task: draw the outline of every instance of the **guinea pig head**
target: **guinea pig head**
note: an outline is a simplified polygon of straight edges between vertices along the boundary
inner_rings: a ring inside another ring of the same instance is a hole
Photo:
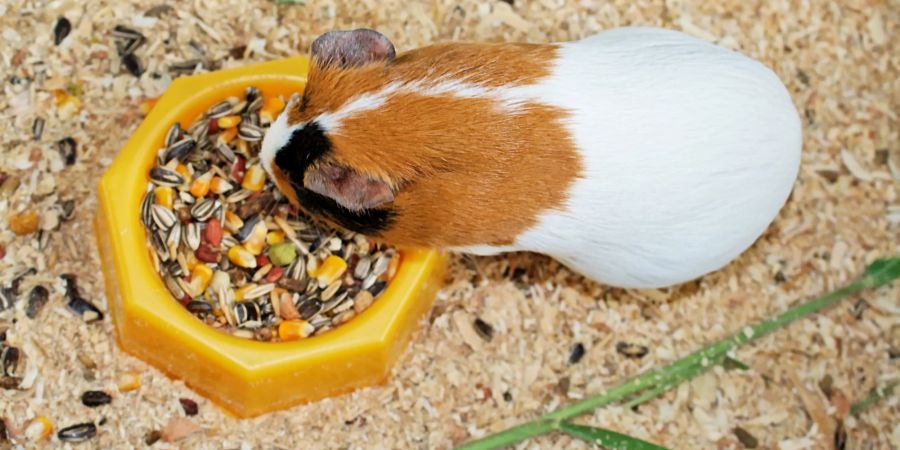
[[[340,141],[341,114],[337,108],[349,99],[377,85],[379,71],[396,56],[394,47],[386,37],[374,30],[358,29],[350,31],[334,31],[326,33],[315,40],[310,48],[312,65],[304,95],[291,98],[282,113],[271,125],[263,141],[260,155],[262,163],[281,192],[296,206],[321,219],[357,232],[377,235],[391,224],[394,214],[389,205],[394,199],[396,182],[374,164],[357,165],[353,157],[360,149],[342,147]],[[353,79],[368,79],[368,83],[349,82]]]

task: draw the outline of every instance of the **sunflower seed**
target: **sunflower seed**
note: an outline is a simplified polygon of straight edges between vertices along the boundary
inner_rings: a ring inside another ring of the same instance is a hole
[[[207,113],[208,117],[215,119],[216,118],[223,117],[227,115],[231,112],[232,107],[232,103],[226,100],[215,104]]]
[[[126,68],[129,73],[138,78],[144,73],[144,69],[140,60],[134,53],[127,53],[122,56],[121,61],[122,65]]]
[[[193,300],[189,301],[186,307],[191,313],[201,315],[205,314],[209,314],[213,312],[213,308],[208,302],[202,301]]]
[[[184,290],[180,286],[175,279],[167,275],[164,279],[165,286],[173,296],[174,298],[178,300],[182,299],[185,295]]]
[[[185,226],[184,235],[184,243],[192,250],[197,250],[200,244],[201,240],[201,234],[199,224],[195,223],[190,223]]]
[[[82,395],[81,400],[83,405],[92,408],[111,403],[112,397],[107,393],[103,391],[95,391],[85,391]]]
[[[649,353],[649,348],[646,346],[634,344],[623,342],[618,342],[616,345],[616,351],[626,357],[631,358],[637,359],[642,358]]]
[[[256,321],[260,316],[260,309],[257,303],[250,301],[246,301],[244,302],[236,303],[233,307],[235,321],[239,324],[244,324],[250,321]]]
[[[33,140],[37,141],[41,139],[44,129],[45,121],[42,117],[38,117],[34,119],[32,126],[32,134]]]
[[[239,126],[238,132],[238,136],[242,139],[248,142],[256,142],[262,140],[264,133],[263,129],[251,123],[243,122],[243,120]]]
[[[222,156],[226,161],[230,163],[234,161],[236,156],[229,146],[222,142],[218,142],[216,145],[217,150]]]
[[[29,299],[26,311],[26,316],[31,319],[35,318],[43,307],[49,300],[49,292],[46,287],[39,285],[33,288],[29,296]]]
[[[23,361],[20,357],[21,353],[17,347],[9,346],[3,346],[0,352],[0,375],[17,377],[22,371],[19,364]]]
[[[247,199],[254,193],[246,189],[242,189],[230,195],[225,199],[226,203],[237,203]]]
[[[66,221],[71,220],[74,215],[75,207],[76,205],[74,199],[71,199],[60,202],[61,214],[61,218]]]
[[[572,346],[568,360],[569,364],[575,364],[579,362],[583,357],[585,353],[585,346],[581,343],[577,343]]]
[[[212,199],[205,199],[192,207],[190,211],[191,215],[197,220],[202,222],[209,219],[221,205],[218,200]]]
[[[177,253],[177,248],[181,240],[182,228],[181,224],[175,224],[169,231],[167,235],[166,243],[170,250],[173,254]]]
[[[196,70],[198,66],[202,66],[202,61],[198,59],[192,59],[170,64],[169,68],[170,72],[181,74],[187,74],[192,73]]]
[[[84,423],[80,424],[74,425],[62,429],[57,433],[57,437],[60,441],[67,442],[83,442],[96,436],[97,432],[96,424],[91,423]]]
[[[150,180],[161,186],[176,187],[182,185],[185,181],[184,177],[180,174],[174,171],[159,167],[154,167],[150,172]]]
[[[168,146],[163,159],[164,163],[167,163],[173,159],[177,159],[179,161],[184,161],[188,154],[196,148],[196,142],[190,137],[185,137]]]
[[[151,206],[151,215],[154,222],[161,229],[167,230],[173,226],[177,221],[177,217],[173,211],[161,205],[155,204]]]
[[[476,332],[484,341],[490,342],[492,339],[494,331],[492,326],[480,318],[476,318],[473,323]]]
[[[73,165],[77,159],[77,142],[71,137],[67,137],[57,141],[57,146],[61,157],[67,166]]]
[[[337,280],[330,285],[321,293],[321,297],[322,301],[327,301],[333,297],[342,286],[341,280]]]
[[[66,18],[62,16],[58,18],[56,23],[53,29],[54,39],[54,44],[58,46],[68,36],[71,31],[72,27],[71,22]]]
[[[165,147],[170,147],[179,140],[180,140],[184,133],[181,127],[179,122],[177,122],[171,126],[168,131],[164,143]]]

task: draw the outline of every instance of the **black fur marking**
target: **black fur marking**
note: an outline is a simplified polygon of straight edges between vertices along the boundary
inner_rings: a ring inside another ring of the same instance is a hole
[[[316,122],[310,122],[301,129],[295,131],[284,148],[277,152],[274,163],[280,168],[291,184],[302,207],[312,214],[327,217],[346,229],[359,233],[374,236],[387,229],[393,223],[395,212],[388,209],[371,209],[360,211],[352,211],[342,206],[332,199],[306,189],[303,184],[304,174],[315,161],[331,152],[331,143]]]

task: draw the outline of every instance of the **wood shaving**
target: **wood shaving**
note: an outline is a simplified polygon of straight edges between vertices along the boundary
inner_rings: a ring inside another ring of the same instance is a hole
[[[101,388],[117,394],[101,413],[106,421],[85,448],[145,448],[144,436],[183,416],[178,397],[196,398],[200,408],[194,424],[206,430],[174,443],[158,442],[153,448],[308,449],[359,448],[443,449],[524,421],[572,401],[558,386],[567,377],[569,395],[584,396],[604,390],[654,365],[664,364],[796,303],[845,285],[875,258],[897,254],[900,237],[900,128],[897,115],[900,86],[900,25],[896,2],[801,0],[623,0],[539,1],[427,0],[397,1],[309,0],[306,4],[280,5],[268,0],[196,0],[168,3],[171,13],[137,0],[45,3],[0,1],[0,83],[0,171],[12,175],[0,188],[0,284],[6,285],[20,269],[35,267],[39,273],[22,281],[21,293],[43,283],[51,297],[39,319],[27,319],[23,301],[0,314],[0,328],[9,327],[7,341],[29,352],[28,390],[0,390],[0,415],[12,430],[21,430],[33,417],[45,416],[58,425],[100,420],[79,402],[83,391]],[[454,257],[439,299],[384,385],[247,420],[235,420],[179,383],[119,350],[109,318],[88,325],[66,310],[60,273],[76,273],[82,294],[108,313],[92,225],[97,208],[95,183],[141,122],[140,103],[161,93],[179,75],[168,68],[196,58],[199,73],[304,53],[318,34],[336,28],[375,27],[391,37],[398,51],[449,40],[546,42],[572,40],[623,24],[677,28],[761,60],[785,82],[802,120],[804,141],[800,178],[776,222],[743,256],[692,287],[640,292],[610,288],[586,281],[547,257],[525,254],[490,257]],[[686,384],[634,411],[607,407],[582,420],[683,450],[728,447],[738,426],[755,435],[763,449],[817,449],[818,429],[802,411],[805,406],[788,374],[796,375],[798,385],[815,386],[827,373],[835,389],[854,401],[864,398],[877,382],[900,378],[886,337],[900,316],[900,282],[804,319],[736,353],[753,370],[712,370],[697,385]],[[900,449],[900,402],[885,399],[845,422],[849,448]],[[74,217],[50,231],[46,248],[39,250],[37,234],[15,237],[5,220],[11,213],[52,210],[68,198],[77,201]],[[117,25],[135,27],[148,39],[135,53],[146,70],[139,80],[122,67],[110,31]],[[589,449],[588,445],[555,433],[531,440],[518,448]],[[620,357],[614,347],[620,341],[647,344],[650,353],[639,360]],[[66,136],[78,142],[77,163],[66,167],[55,145]],[[117,375],[130,370],[141,372],[141,388],[122,394],[116,388]],[[51,32],[59,15],[66,15],[74,28],[58,47]],[[476,316],[495,327],[490,344],[469,331]],[[76,92],[81,105],[56,106],[55,89]],[[586,354],[578,364],[567,364],[574,343],[583,342]],[[37,116],[45,120],[42,137],[34,141],[31,128]],[[834,415],[846,408],[833,398],[824,411]],[[862,297],[871,307],[854,316],[853,305]],[[88,356],[96,367],[86,371],[76,355]],[[53,435],[47,448],[64,447]]]

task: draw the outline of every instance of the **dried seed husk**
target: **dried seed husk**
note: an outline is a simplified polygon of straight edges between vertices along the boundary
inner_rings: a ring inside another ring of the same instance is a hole
[[[637,359],[642,358],[649,353],[649,348],[646,346],[640,345],[624,342],[618,342],[616,345],[616,351],[625,357]]]
[[[484,341],[491,342],[494,332],[493,327],[489,324],[480,318],[476,318],[473,323],[476,332]]]

